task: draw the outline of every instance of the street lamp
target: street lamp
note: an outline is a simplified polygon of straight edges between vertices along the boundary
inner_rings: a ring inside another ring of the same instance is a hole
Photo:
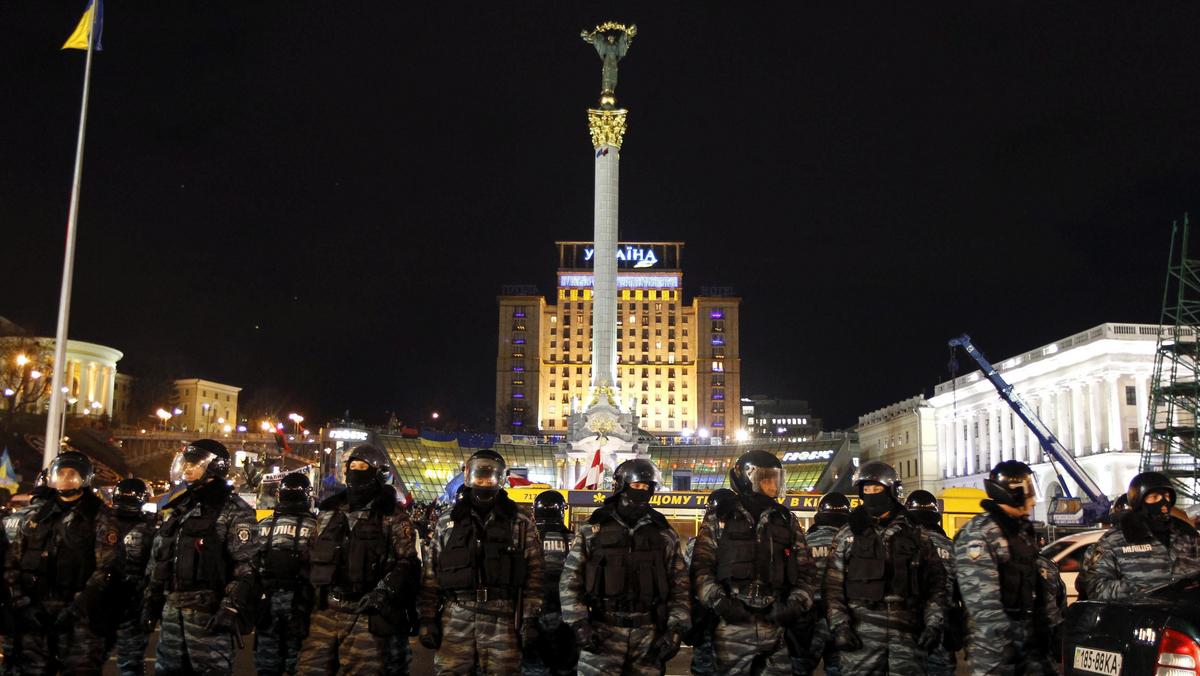
[[[435,420],[439,419],[440,415],[437,411],[433,411],[435,412],[432,412],[431,417],[434,421]]]
[[[167,422],[172,418],[172,414],[163,408],[159,408],[156,412],[155,415],[161,420],[161,424],[164,430],[165,430]]]
[[[29,362],[29,358],[23,353],[16,356],[16,363],[19,367],[23,367]]]
[[[709,438],[710,434],[709,429],[701,427],[698,431],[698,436],[703,439]]]
[[[749,438],[749,434],[747,430],[743,429],[738,429],[735,433],[735,437],[736,441],[741,442],[746,442]]]

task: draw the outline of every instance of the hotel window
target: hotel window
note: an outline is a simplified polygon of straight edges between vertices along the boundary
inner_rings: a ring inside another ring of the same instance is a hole
[[[656,328],[655,331],[655,336],[657,337],[661,337],[662,335],[662,329],[660,328]]]
[[[556,387],[556,380],[552,379],[551,378],[549,385],[549,387],[553,388]]]
[[[582,349],[583,345],[581,340],[576,342],[576,348],[578,349]]]
[[[636,373],[636,369],[634,368],[629,368],[628,370],[628,374],[631,375],[635,375]]]
[[[581,380],[577,379],[575,382],[575,386],[576,388],[580,388],[582,387],[582,383]]]
[[[582,367],[576,367],[576,375],[581,375],[582,373]]]
[[[655,311],[657,312],[661,312],[662,310],[662,303],[655,303]]]
[[[553,336],[557,335],[557,328],[553,326],[550,330],[550,335]]]
[[[553,340],[551,340],[549,346],[552,349],[554,349],[558,346],[556,345],[557,341]]]

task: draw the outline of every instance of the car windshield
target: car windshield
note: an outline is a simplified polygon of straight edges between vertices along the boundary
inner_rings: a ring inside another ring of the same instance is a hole
[[[1059,540],[1045,546],[1041,551],[1041,555],[1052,560],[1059,554],[1064,551],[1076,542],[1073,540]]]

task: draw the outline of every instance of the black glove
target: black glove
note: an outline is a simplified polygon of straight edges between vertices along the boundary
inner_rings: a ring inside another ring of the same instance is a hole
[[[861,649],[863,645],[861,640],[852,628],[847,625],[841,625],[834,633],[834,643],[836,648],[840,651],[851,652]]]
[[[155,612],[155,608],[147,607],[141,611],[140,625],[146,634],[151,634],[154,630],[161,617],[161,607]]]
[[[534,650],[540,634],[536,618],[525,618],[520,628],[520,636],[522,649],[527,652]]]
[[[428,620],[421,621],[418,636],[421,645],[430,650],[438,650],[442,643],[442,630],[439,622]]]
[[[917,639],[917,645],[923,650],[927,652],[931,652],[941,645],[942,639],[942,628],[933,626],[926,626]]]
[[[206,625],[207,630],[214,633],[226,633],[239,634],[237,611],[230,607],[224,606],[219,609],[212,617]]]
[[[662,666],[678,653],[682,637],[680,633],[669,629],[657,636],[648,649],[642,661],[653,665]]]
[[[778,601],[773,604],[771,616],[774,623],[779,626],[785,628],[790,627],[803,618],[807,611],[802,601],[786,600],[784,601]]]
[[[381,612],[388,607],[389,597],[387,593],[379,589],[374,589],[362,597],[357,608],[358,612],[362,614],[376,614]]]
[[[733,624],[738,624],[747,622],[751,619],[751,615],[740,600],[727,596],[722,598],[714,605],[714,610],[726,623]]]
[[[582,621],[571,625],[576,638],[576,643],[581,650],[586,650],[590,652],[594,652],[602,646],[608,636],[608,630],[602,625],[595,627],[586,621]]]

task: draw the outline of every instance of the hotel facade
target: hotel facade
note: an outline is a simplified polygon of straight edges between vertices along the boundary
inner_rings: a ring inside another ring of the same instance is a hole
[[[740,301],[729,289],[708,289],[686,301],[683,295],[682,272],[683,242],[620,242],[617,248],[618,278],[616,357],[619,395],[638,416],[638,427],[656,437],[732,438],[740,425],[740,385],[741,363],[738,334]],[[555,302],[550,302],[534,289],[510,287],[500,296],[495,409],[496,433],[504,434],[565,435],[571,413],[588,404],[592,358],[593,248],[591,242],[565,241],[556,243],[559,256]]]

